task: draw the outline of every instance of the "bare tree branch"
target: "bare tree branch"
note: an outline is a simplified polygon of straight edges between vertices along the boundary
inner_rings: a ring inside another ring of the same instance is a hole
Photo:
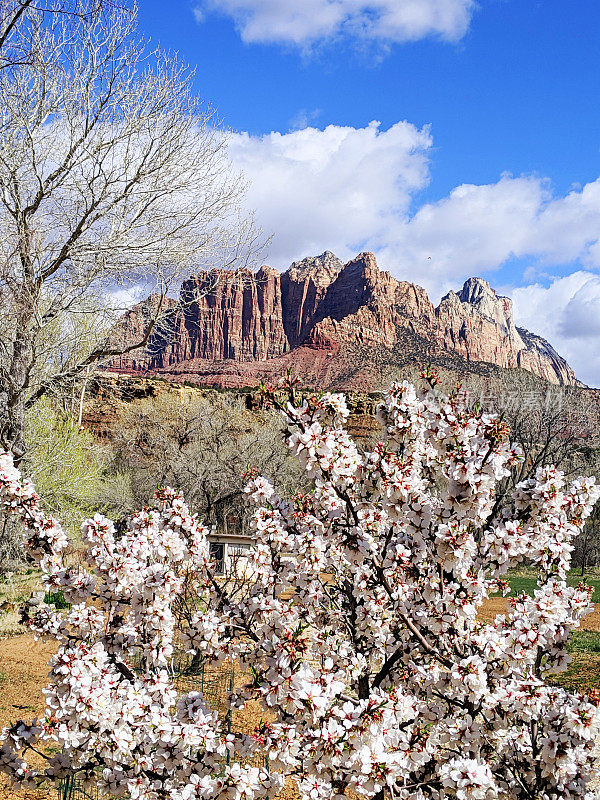
[[[260,246],[252,220],[241,216],[239,201],[245,187],[227,159],[227,137],[212,108],[195,97],[192,87],[193,73],[174,56],[148,49],[136,32],[135,8],[99,0],[65,0],[58,2],[11,0],[0,16],[1,56],[10,67],[0,71],[0,300],[0,446],[11,449],[18,461],[24,453],[23,424],[25,411],[43,395],[63,387],[100,360],[145,346],[156,332],[182,277],[198,266],[230,266],[249,261]],[[136,341],[117,341],[111,332],[117,319],[140,291],[159,298]],[[27,58],[10,60],[15,52],[26,53]]]

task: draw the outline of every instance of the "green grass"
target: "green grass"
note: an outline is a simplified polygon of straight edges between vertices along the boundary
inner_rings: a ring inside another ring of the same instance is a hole
[[[555,675],[551,675],[546,678],[550,684],[561,686],[569,691],[588,695],[594,703],[600,703],[600,632],[596,631],[575,630],[571,632],[567,645],[567,650],[571,656],[572,660],[566,671]]]
[[[532,596],[537,586],[537,578],[529,575],[508,575],[507,580],[511,589],[511,595],[515,596],[524,592],[529,595]],[[600,603],[600,578],[586,576],[582,577],[574,571],[569,573],[567,580],[569,585],[575,586],[582,582],[586,583],[594,587],[594,591],[591,602]]]
[[[600,631],[575,630],[571,632],[567,645],[567,650],[571,653],[600,653]]]
[[[57,592],[48,592],[45,594],[44,601],[50,605],[54,605],[57,610],[71,608],[70,604],[66,600],[62,590],[58,590]]]

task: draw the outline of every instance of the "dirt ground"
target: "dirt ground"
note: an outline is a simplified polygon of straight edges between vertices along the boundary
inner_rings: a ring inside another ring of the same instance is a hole
[[[484,620],[488,621],[492,621],[497,614],[502,614],[506,609],[507,599],[502,597],[491,598],[484,602],[479,616]],[[594,611],[592,612],[582,620],[581,630],[600,631],[600,604],[594,604]]]
[[[44,705],[42,691],[47,682],[48,662],[53,650],[53,643],[36,642],[30,633],[0,639],[0,727],[21,719],[30,720],[42,711]],[[56,793],[50,790],[38,790],[16,791],[8,788],[0,777],[0,800],[56,800]],[[485,602],[480,616],[486,620],[491,620],[506,609],[506,598],[493,598]],[[582,629],[587,630],[600,631],[600,604],[597,604],[593,612],[583,620]],[[289,800],[297,795],[290,786],[281,795],[281,800]]]
[[[31,634],[26,634],[0,640],[0,725],[4,726],[20,719],[30,720],[43,711],[44,705],[42,689],[47,684],[48,662],[55,646],[51,643],[36,642]],[[49,790],[24,790],[18,791],[7,788],[4,778],[0,776],[0,800],[47,800],[56,798],[56,793]]]

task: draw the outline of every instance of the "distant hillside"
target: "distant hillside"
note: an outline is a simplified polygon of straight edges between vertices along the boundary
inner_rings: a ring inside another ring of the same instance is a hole
[[[130,374],[156,375],[179,381],[186,380],[208,386],[239,387],[256,385],[261,378],[273,381],[291,367],[306,386],[368,391],[380,389],[406,367],[422,367],[432,363],[450,371],[488,375],[496,368],[523,369],[559,386],[580,385],[568,363],[542,338],[514,325],[511,299],[497,295],[485,280],[471,277],[458,293],[449,292],[435,308],[420,285],[394,279],[388,272],[379,270],[374,255],[365,252],[345,265],[329,251],[295,263],[285,273],[263,266],[255,273],[248,270],[199,272],[183,283],[179,302],[171,301],[165,322],[144,349],[110,362],[109,369]],[[118,336],[123,342],[134,340],[152,309],[152,297],[128,311],[119,324]]]

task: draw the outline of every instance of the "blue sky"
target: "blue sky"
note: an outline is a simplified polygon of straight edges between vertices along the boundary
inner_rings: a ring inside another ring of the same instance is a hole
[[[249,179],[248,204],[267,233],[275,235],[266,261],[285,269],[291,260],[329,248],[344,258],[363,248],[374,250],[382,267],[425,286],[435,299],[473,273],[487,278],[492,285],[513,297],[517,322],[547,337],[570,360],[583,380],[600,385],[600,232],[600,6],[596,0],[481,0],[476,4],[469,0],[169,0],[140,0],[140,20],[143,31],[165,48],[176,50],[196,69],[197,92],[214,103],[227,126],[233,130],[231,160]]]
[[[141,0],[141,22],[146,32],[166,47],[179,50],[189,63],[196,65],[198,92],[212,99],[230,127],[256,134],[288,130],[300,113],[318,111],[312,122],[320,127],[329,124],[362,126],[376,118],[386,127],[404,118],[418,126],[431,123],[435,144],[432,165],[433,182],[426,196],[437,200],[460,182],[494,182],[502,172],[538,173],[551,179],[558,191],[566,191],[572,183],[593,180],[600,172],[600,83],[600,8],[596,0],[542,0],[481,0],[466,34],[458,43],[444,43],[432,38],[385,48],[374,45],[365,48],[345,39],[319,45],[309,57],[290,45],[243,43],[230,17],[206,13],[203,24],[196,24],[190,0],[170,0],[168,15],[163,0]]]

